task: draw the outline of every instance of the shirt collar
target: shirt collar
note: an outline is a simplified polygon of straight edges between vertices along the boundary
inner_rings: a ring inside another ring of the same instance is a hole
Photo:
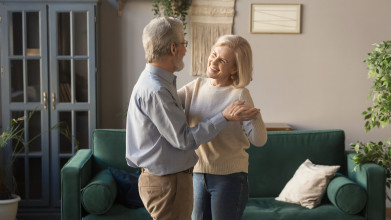
[[[172,73],[169,72],[159,67],[152,65],[148,63],[147,62],[145,69],[151,73],[152,74],[170,83],[171,83],[176,86],[176,80],[177,76]]]

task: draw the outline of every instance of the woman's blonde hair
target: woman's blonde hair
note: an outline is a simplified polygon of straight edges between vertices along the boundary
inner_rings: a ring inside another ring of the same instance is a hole
[[[145,57],[148,63],[159,61],[165,56],[171,54],[171,43],[177,43],[181,41],[181,35],[183,32],[183,25],[182,21],[176,18],[170,17],[158,17],[151,20],[149,24],[144,28],[142,37],[143,45],[145,52]]]
[[[233,77],[233,86],[237,88],[243,88],[247,86],[252,80],[253,65],[252,62],[252,52],[251,47],[247,40],[240,36],[236,35],[222,35],[216,42],[212,48],[212,52],[215,47],[222,46],[226,46],[233,50],[235,57],[235,64],[237,68],[238,72],[237,73],[237,77]]]

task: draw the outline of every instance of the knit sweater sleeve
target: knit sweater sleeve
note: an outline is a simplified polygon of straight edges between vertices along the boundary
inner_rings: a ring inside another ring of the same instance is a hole
[[[264,123],[260,112],[255,119],[248,121],[244,121],[243,124],[244,129],[250,141],[253,145],[261,147],[262,146],[266,143],[267,139],[267,134],[266,127]],[[249,91],[248,89],[244,88],[241,94],[241,95],[240,99],[245,101],[245,103],[249,105],[254,106],[254,104]]]

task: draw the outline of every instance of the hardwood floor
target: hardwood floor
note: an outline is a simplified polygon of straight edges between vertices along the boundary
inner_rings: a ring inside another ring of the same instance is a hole
[[[391,220],[391,208],[386,208],[386,220]]]

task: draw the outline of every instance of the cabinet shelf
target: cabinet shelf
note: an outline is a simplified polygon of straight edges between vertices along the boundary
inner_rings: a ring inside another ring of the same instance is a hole
[[[27,48],[26,51],[26,55],[29,56],[40,56],[40,49],[38,48]]]

